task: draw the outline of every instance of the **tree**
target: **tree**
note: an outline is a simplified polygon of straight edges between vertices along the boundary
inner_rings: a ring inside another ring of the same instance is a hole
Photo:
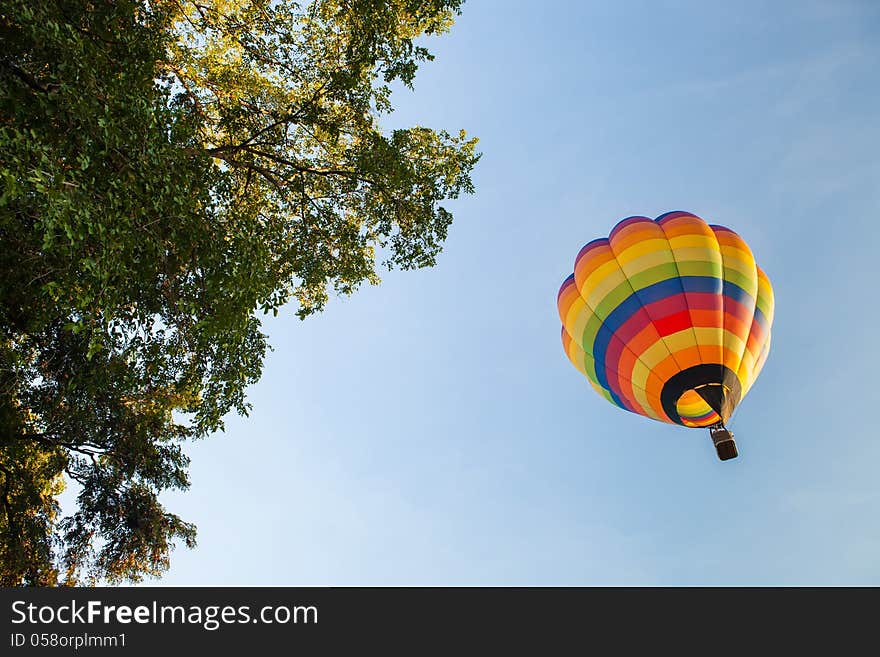
[[[383,133],[378,120],[392,110],[390,85],[396,81],[411,88],[418,64],[432,58],[417,38],[449,30],[462,0],[318,0],[308,3],[262,0],[45,1],[7,0],[0,11],[0,179],[0,579],[2,585],[132,581],[165,572],[174,543],[195,544],[195,528],[165,509],[156,497],[162,490],[189,486],[182,442],[220,430],[227,412],[248,413],[244,389],[258,380],[267,347],[259,317],[291,303],[302,318],[323,308],[331,291],[350,294],[363,282],[378,283],[378,268],[433,266],[452,220],[442,201],[473,190],[470,174],[479,157],[475,139],[420,127]],[[61,519],[57,499],[66,481],[78,490],[76,512]]]

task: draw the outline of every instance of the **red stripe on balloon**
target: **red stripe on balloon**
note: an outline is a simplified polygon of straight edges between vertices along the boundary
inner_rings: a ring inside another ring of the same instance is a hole
[[[654,324],[658,332],[662,336],[667,336],[692,327],[689,310],[684,310],[679,312],[669,315],[658,320],[654,320]]]

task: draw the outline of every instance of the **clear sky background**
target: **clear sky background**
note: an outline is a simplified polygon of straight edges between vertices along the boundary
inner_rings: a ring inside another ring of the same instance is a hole
[[[290,314],[264,324],[273,345],[261,382],[251,389],[252,416],[228,419],[226,432],[190,445],[192,488],[163,498],[170,508],[199,527],[199,547],[176,549],[166,585],[791,585],[880,584],[880,431],[869,415],[877,406],[880,171],[880,4],[873,2],[513,2],[470,0],[450,35],[429,41],[437,60],[420,68],[414,92],[397,93],[387,128],[419,124],[478,135],[483,156],[474,175],[478,193],[451,204],[456,219],[436,268],[384,275],[383,284],[332,302],[325,312],[302,323]],[[776,308],[771,355],[762,374],[732,420],[741,457],[719,462],[706,431],[669,426],[618,410],[595,393],[562,353],[555,296],[580,247],[630,214],[656,215],[679,208],[738,231],[775,287]]]

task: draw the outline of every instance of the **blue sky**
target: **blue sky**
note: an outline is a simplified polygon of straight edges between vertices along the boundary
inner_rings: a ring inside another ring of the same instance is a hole
[[[300,323],[291,313],[265,323],[273,346],[261,382],[249,391],[254,410],[249,418],[229,417],[226,432],[190,445],[192,488],[164,498],[170,508],[199,527],[199,547],[177,550],[163,585],[783,585],[880,584],[880,487],[876,474],[880,443],[867,413],[880,402],[874,382],[880,358],[876,341],[880,190],[880,86],[880,6],[873,2],[511,2],[470,0],[450,34],[430,41],[437,60],[421,67],[414,92],[397,93],[388,128],[418,124],[473,133],[484,155],[475,174],[477,194],[450,204],[456,217],[439,264],[431,270],[385,274],[382,285],[333,302],[323,314]],[[664,425],[618,410],[595,394],[562,353],[554,298],[580,247],[632,213],[655,216],[679,208],[739,231],[772,281],[776,295],[773,348],[763,373],[731,422],[741,453],[736,461],[719,462],[706,432]]]

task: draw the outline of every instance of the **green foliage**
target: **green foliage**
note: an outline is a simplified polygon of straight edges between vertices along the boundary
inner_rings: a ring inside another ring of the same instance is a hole
[[[162,490],[187,488],[187,460],[180,443],[221,429],[227,412],[247,413],[244,388],[258,380],[267,347],[258,316],[294,302],[301,318],[322,309],[331,291],[348,294],[364,282],[378,283],[376,249],[386,254],[384,266],[406,268],[433,266],[453,217],[439,203],[473,191],[470,174],[479,157],[473,139],[420,127],[383,134],[377,120],[391,109],[389,83],[412,84],[418,63],[432,57],[414,39],[450,28],[459,0],[327,0],[308,3],[267,1],[39,2],[8,0],[0,11],[0,269],[0,585],[134,580],[163,573],[175,540],[194,545],[195,528],[164,509],[156,497]],[[78,484],[77,511],[59,520],[57,501],[66,477]]]

